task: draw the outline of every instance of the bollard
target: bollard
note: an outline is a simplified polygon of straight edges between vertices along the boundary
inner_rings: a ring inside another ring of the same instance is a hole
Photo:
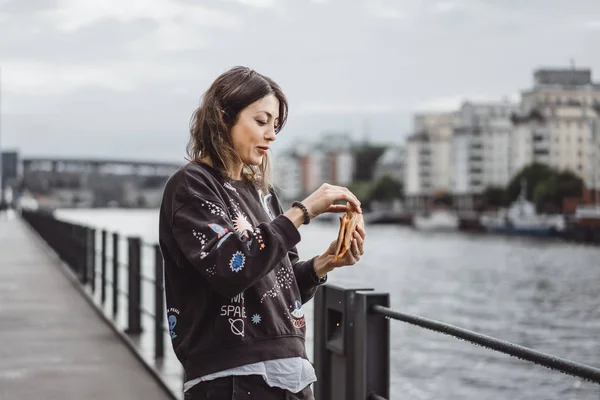
[[[118,233],[113,233],[112,238],[112,243],[113,247],[112,254],[112,267],[113,273],[112,278],[113,284],[112,289],[112,293],[113,319],[117,317],[118,312],[119,296],[119,237]]]
[[[162,254],[159,245],[154,245],[155,263],[155,332],[155,358],[162,358],[164,355],[164,335],[163,328],[165,321],[164,290],[164,279],[163,275],[164,271],[164,266]]]
[[[101,304],[105,305],[106,297],[106,277],[107,247],[107,234],[106,230],[102,230],[101,233]]]
[[[126,329],[126,333],[131,334],[138,334],[142,332],[141,321],[141,276],[140,272],[141,250],[141,242],[140,238],[128,238],[128,323],[128,328]]]
[[[389,398],[389,321],[379,316],[369,314],[369,308],[376,304],[388,306],[389,302],[389,295],[370,292],[371,289],[345,289],[331,285],[324,285],[318,290],[314,300],[315,317],[314,360],[317,377],[315,385],[315,398],[334,400],[364,400],[371,392]]]

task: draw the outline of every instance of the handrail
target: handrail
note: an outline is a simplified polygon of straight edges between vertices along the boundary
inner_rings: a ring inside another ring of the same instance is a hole
[[[516,357],[523,360],[529,361],[548,368],[596,383],[600,383],[600,369],[578,363],[495,338],[442,322],[418,316],[396,311],[390,308],[376,305],[371,308],[372,312],[397,320],[398,320],[427,329],[456,337],[484,347]]]
[[[367,288],[354,289],[325,284],[317,292],[315,299],[315,330],[314,339],[317,380],[315,384],[315,397],[320,398],[352,400],[384,400],[390,397],[391,383],[390,379],[391,351],[390,320],[398,320],[440,333],[452,336],[483,347],[543,366],[552,370],[577,377],[583,380],[600,383],[600,369],[544,353],[446,323],[393,310],[390,306],[389,293],[379,293]]]

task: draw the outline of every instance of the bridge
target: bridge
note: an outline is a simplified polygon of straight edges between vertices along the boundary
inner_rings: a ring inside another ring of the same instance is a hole
[[[117,204],[123,206],[156,207],[159,202],[162,189],[166,181],[183,163],[159,161],[98,158],[26,157],[20,160],[14,156],[14,165],[12,170],[21,172],[8,182],[18,192],[29,191],[36,197],[43,196],[48,207],[60,207],[85,206],[104,207],[110,204]]]
[[[137,160],[111,159],[63,158],[65,157],[27,157],[22,160],[24,174],[39,171],[58,173],[64,172],[69,173],[82,173],[102,175],[125,175],[148,176],[168,176],[175,172],[183,163],[147,161]]]

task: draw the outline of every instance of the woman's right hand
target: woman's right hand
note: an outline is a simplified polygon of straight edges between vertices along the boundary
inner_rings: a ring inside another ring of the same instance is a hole
[[[335,205],[334,203],[338,201],[345,201],[349,203],[352,208],[360,213],[362,213],[359,200],[351,191],[344,187],[331,185],[325,183],[304,200],[302,202],[307,209],[311,219],[328,212],[345,212],[349,209],[347,205]]]

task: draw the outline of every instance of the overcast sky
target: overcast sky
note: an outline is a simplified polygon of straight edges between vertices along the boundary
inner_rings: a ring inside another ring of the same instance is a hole
[[[188,136],[189,119],[202,93],[217,75],[234,65],[247,65],[277,81],[288,95],[291,108],[288,124],[279,136],[275,151],[291,145],[295,139],[316,137],[322,131],[350,131],[357,139],[369,132],[376,141],[399,142],[410,132],[413,111],[456,107],[462,99],[502,99],[531,86],[533,69],[544,67],[568,67],[572,58],[577,66],[590,67],[600,81],[600,0],[483,0],[465,1],[363,0],[0,0],[0,66],[2,73],[2,128],[0,147],[17,148],[25,155],[78,156],[173,160],[182,160]]]

